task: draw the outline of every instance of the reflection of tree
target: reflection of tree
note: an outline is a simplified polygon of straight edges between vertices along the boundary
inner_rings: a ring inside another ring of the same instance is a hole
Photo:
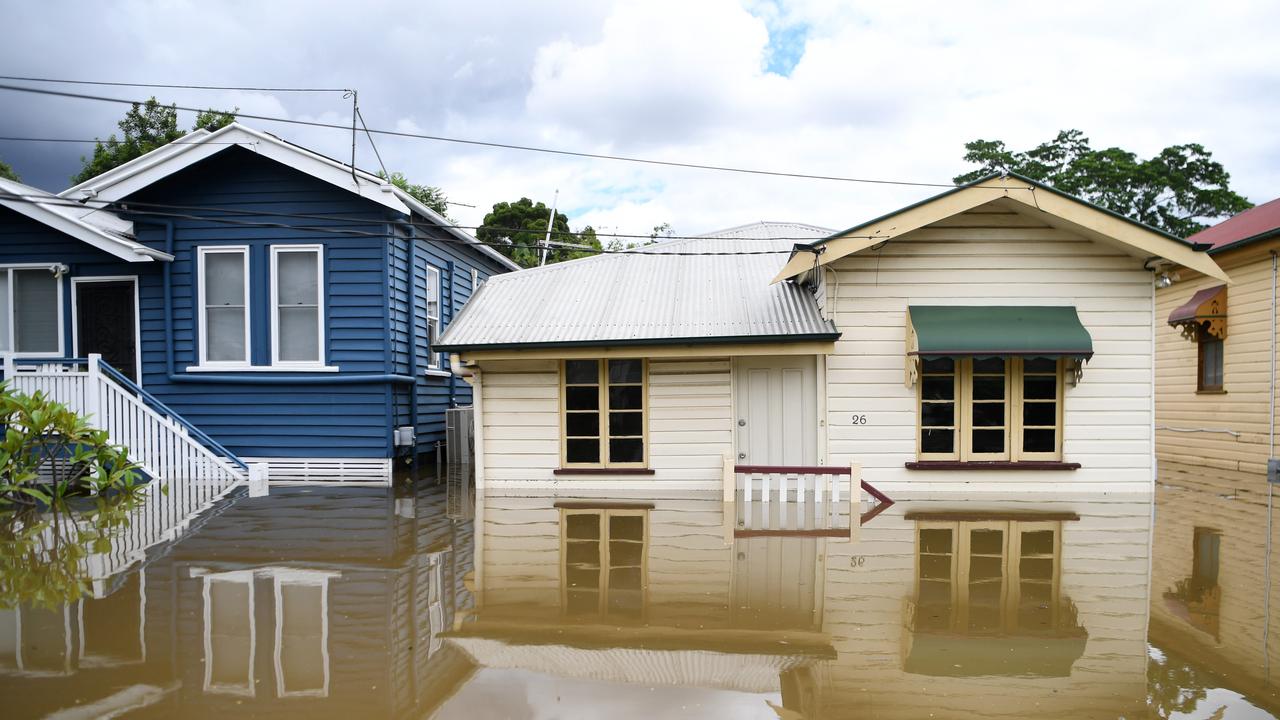
[[[112,537],[129,525],[129,512],[142,502],[138,493],[128,492],[81,502],[74,509],[64,501],[42,509],[24,507],[0,513],[0,609],[22,605],[52,608],[77,600],[89,590],[84,564],[89,555],[110,552]]]
[[[1207,696],[1200,677],[1200,673],[1189,663],[1163,652],[1152,654],[1148,662],[1148,706],[1157,718],[1171,718],[1176,713],[1189,713],[1195,710],[1200,702]]]

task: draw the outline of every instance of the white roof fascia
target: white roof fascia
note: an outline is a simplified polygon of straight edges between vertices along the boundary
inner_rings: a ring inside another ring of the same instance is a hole
[[[479,251],[510,270],[517,271],[523,268],[488,245],[482,243],[476,238],[456,227],[452,227],[453,223],[400,188],[391,185],[392,192],[413,211],[421,215],[431,221],[440,225],[451,234],[470,245],[474,245]]]
[[[408,214],[410,209],[394,194],[382,190],[385,180],[356,169],[354,179],[351,167],[235,122],[215,132],[189,142],[176,142],[177,148],[168,152],[160,152],[175,145],[170,144],[138,159],[143,160],[157,153],[152,161],[139,164],[122,173],[95,178],[63,193],[67,197],[105,202],[118,201],[173,174],[234,145],[241,145],[257,153],[396,211]]]
[[[172,256],[127,239],[113,235],[105,230],[30,198],[45,194],[37,189],[17,183],[0,181],[0,190],[10,194],[27,196],[25,200],[13,200],[0,198],[0,204],[33,220],[81,241],[127,262],[149,262],[157,259],[172,260]],[[50,200],[60,200],[55,196],[49,195]]]
[[[121,178],[127,177],[138,171],[140,167],[149,166],[170,155],[184,151],[185,146],[190,145],[211,134],[208,130],[200,129],[191,132],[167,144],[62,191],[57,194],[61,197],[74,197],[78,199],[85,197],[82,191],[88,188],[112,183]]]

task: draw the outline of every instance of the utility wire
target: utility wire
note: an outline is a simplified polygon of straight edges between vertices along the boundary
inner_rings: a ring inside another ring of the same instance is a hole
[[[12,76],[0,75],[0,80],[85,85],[148,88],[209,90],[247,91],[266,92],[290,92],[311,93],[334,92],[347,92],[347,89],[339,88],[262,87],[230,86],[175,84],[137,83],[106,81],[99,81]]]
[[[949,188],[957,187],[954,183],[934,183],[903,181],[801,173],[652,159],[629,156],[564,150],[524,145],[377,129],[369,129],[368,133],[390,136],[557,155],[659,166],[684,168],[752,175],[884,185]],[[90,95],[57,90],[0,84],[1,90],[122,104],[139,105],[140,101],[118,98]],[[339,130],[350,133],[353,127],[331,123],[300,120],[238,112],[237,117],[264,121]],[[176,109],[202,113],[202,108],[173,105]]]
[[[280,222],[241,220],[230,217],[206,215],[179,211],[183,206],[174,206],[174,210],[140,208],[131,203],[112,211],[134,216],[182,219],[243,227],[299,230],[347,236],[387,238],[387,233],[359,229],[355,227],[337,227],[330,225],[303,225]],[[678,251],[648,250],[646,246],[616,250],[560,242],[531,244],[490,242],[481,240],[433,237],[431,241],[460,245],[481,245],[495,248],[568,249],[597,254],[610,254],[668,256],[721,257],[791,254],[793,249],[779,249],[748,251]],[[85,209],[86,205],[63,198],[0,193],[0,200]],[[465,229],[470,226],[442,225],[410,222],[406,223],[420,229]],[[303,219],[312,219],[317,217],[297,214],[242,211],[247,214]],[[379,220],[358,221],[352,218],[342,218],[345,222],[365,226],[380,224]],[[619,235],[615,234],[602,237],[653,239],[647,235]],[[522,228],[501,228],[488,226],[488,229],[505,232],[527,232]],[[812,242],[815,238],[770,238],[774,240],[791,240]],[[698,236],[674,236],[668,239],[715,239]],[[558,234],[577,235],[557,230]],[[221,209],[199,208],[204,211]]]
[[[192,205],[127,201],[95,205],[64,197],[9,193],[0,194],[0,198],[41,204],[80,209],[90,208],[122,213],[135,213],[144,209],[221,214],[217,216],[199,215],[202,219],[214,220],[227,216],[270,217],[287,219],[314,220],[350,227],[364,227],[384,221],[379,219],[367,219],[319,213],[302,213],[265,210],[250,210]],[[484,229],[507,233],[546,233],[542,228],[535,229],[486,225],[473,225],[422,223],[409,222],[415,227],[422,229],[451,229],[469,231]],[[649,233],[615,233],[594,232],[597,238],[655,240],[655,236]],[[801,242],[812,242],[821,238],[809,235],[792,237],[784,236],[768,239]],[[662,240],[711,239],[701,235],[663,235]],[[550,234],[557,236],[580,237],[582,232],[554,230]],[[843,236],[844,237],[882,237],[868,236]]]

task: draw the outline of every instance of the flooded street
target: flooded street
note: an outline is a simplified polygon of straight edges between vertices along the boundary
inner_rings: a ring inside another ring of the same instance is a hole
[[[660,717],[821,718],[860,717],[1269,718],[1280,704],[1269,679],[1276,646],[1269,638],[1265,496],[1230,496],[1183,485],[1159,485],[1154,533],[1149,495],[1076,494],[1050,500],[991,494],[907,496],[861,527],[857,542],[827,534],[725,537],[720,497],[695,493],[497,494],[474,500],[428,481],[396,488],[282,487],[259,499],[236,495],[170,525],[169,539],[144,549],[126,548],[129,529],[67,534],[54,542],[84,577],[80,586],[40,587],[61,577],[13,554],[6,562],[3,588],[18,606],[0,611],[0,681],[8,718],[219,717],[656,718]],[[129,511],[135,534],[171,501],[162,494]]]

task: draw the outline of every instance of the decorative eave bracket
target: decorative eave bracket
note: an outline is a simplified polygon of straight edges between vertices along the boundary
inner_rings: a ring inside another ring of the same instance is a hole
[[[1169,325],[1180,329],[1182,335],[1185,339],[1195,342],[1202,338],[1205,334],[1224,341],[1227,335],[1227,288],[1225,284],[1200,290],[1195,293],[1189,301],[1173,311],[1168,320]]]

